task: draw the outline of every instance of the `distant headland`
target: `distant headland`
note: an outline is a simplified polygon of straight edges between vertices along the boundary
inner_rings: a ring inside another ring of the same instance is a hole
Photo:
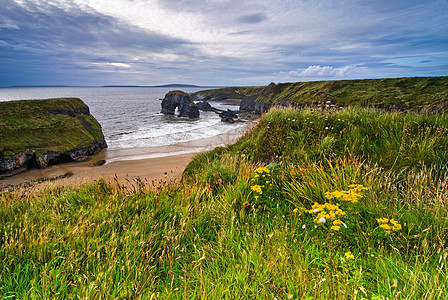
[[[188,84],[167,84],[163,85],[156,85],[152,86],[138,85],[106,85],[102,87],[142,87],[161,88],[195,88],[214,87],[218,87],[216,86],[203,86]]]
[[[90,86],[68,85],[24,85],[4,86],[0,86],[0,88],[32,88],[30,87],[36,88],[43,87],[41,88],[60,87],[132,87],[155,88],[221,88],[224,86],[207,85],[203,86],[199,85],[187,84],[176,84],[154,85],[128,85],[124,84],[126,85],[112,85]]]

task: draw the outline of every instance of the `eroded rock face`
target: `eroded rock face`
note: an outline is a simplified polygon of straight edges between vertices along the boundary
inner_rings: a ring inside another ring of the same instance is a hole
[[[54,151],[50,151],[40,156],[35,158],[35,160],[39,168],[46,168],[48,165],[53,164],[57,162],[61,156],[61,153],[59,153]]]
[[[192,97],[188,94],[184,92],[180,91],[172,91],[167,93],[162,101],[162,108],[161,113],[170,115],[174,115],[178,108],[178,116],[181,117],[195,118],[199,118],[199,109],[197,105],[193,102]]]
[[[243,111],[247,111],[254,112],[257,114],[261,114],[268,111],[271,106],[272,105],[263,101],[255,101],[257,98],[257,96],[249,96],[251,97],[247,97],[243,98],[240,104],[240,110]]]
[[[7,159],[0,159],[0,174],[20,169],[28,163],[29,157],[27,154],[21,152],[14,155]],[[13,174],[12,172],[11,175]]]
[[[255,100],[258,96],[256,95],[254,96],[248,96],[243,98],[240,104],[240,110],[245,111],[255,111]]]
[[[19,153],[14,155],[8,159],[0,159],[0,178],[14,175],[27,170],[31,166],[40,168],[44,168],[59,163],[61,160],[66,161],[81,161],[86,160],[89,156],[97,153],[108,146],[104,138],[101,138],[100,140],[93,142],[87,147],[81,148],[77,148],[61,153],[54,151],[49,151],[43,155],[37,156],[34,154]]]
[[[93,142],[87,147],[81,148],[77,148],[70,151],[65,152],[64,154],[69,156],[73,161],[82,161],[88,158],[87,157],[87,156],[95,154],[99,152],[103,149],[107,147],[107,146],[106,142],[104,138],[101,138],[100,140]]]

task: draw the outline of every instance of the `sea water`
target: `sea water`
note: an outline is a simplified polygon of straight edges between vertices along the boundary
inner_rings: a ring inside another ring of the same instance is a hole
[[[165,149],[162,151],[175,151],[165,146],[186,145],[192,141],[205,140],[244,128],[246,124],[240,123],[232,124],[221,122],[219,115],[213,112],[200,112],[200,120],[192,120],[161,114],[161,100],[171,88],[139,87],[19,87],[15,88],[0,88],[0,101],[23,100],[41,99],[67,97],[76,97],[81,99],[89,106],[91,114],[96,118],[101,125],[108,146],[109,158],[113,160],[119,160],[118,156],[126,156],[126,148],[144,157],[144,153],[151,153],[150,157],[164,156],[168,153],[158,153],[150,149]],[[238,109],[238,107],[216,103],[212,103],[214,107],[221,109]],[[181,88],[184,92],[191,93],[200,90],[202,88]],[[209,149],[196,148],[192,147],[191,152],[196,152]],[[190,152],[188,148],[183,147],[182,153]]]

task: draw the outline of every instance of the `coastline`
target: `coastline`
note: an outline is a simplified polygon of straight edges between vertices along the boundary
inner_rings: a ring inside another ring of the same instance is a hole
[[[95,155],[89,156],[87,161],[56,164],[44,169],[34,169],[0,180],[0,191],[21,186],[47,187],[52,186],[76,186],[102,179],[110,183],[118,179],[119,185],[131,185],[136,178],[149,181],[177,181],[181,179],[184,169],[198,153],[209,151],[217,147],[227,145],[235,142],[250,128],[251,121],[247,126],[213,137],[195,140],[171,145],[148,148],[106,149]],[[97,166],[93,165],[100,160],[106,160],[105,165]]]

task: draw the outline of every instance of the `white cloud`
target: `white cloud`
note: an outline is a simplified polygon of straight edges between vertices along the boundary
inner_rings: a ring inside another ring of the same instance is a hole
[[[131,68],[131,65],[124,63],[110,62],[104,63],[100,63],[94,62],[89,64],[91,64],[91,65],[102,68],[112,68],[117,69],[115,68],[122,69],[126,69]]]
[[[304,70],[300,70],[300,69],[288,71],[287,72],[283,71],[275,74],[284,77],[288,77],[292,78],[297,77],[319,77],[323,78],[334,77],[347,77],[351,75],[355,74],[358,68],[353,65],[349,65],[339,68],[335,68],[331,66],[312,65]]]
[[[346,66],[341,68],[336,68],[329,66],[324,66],[322,67],[318,65],[312,65],[314,66],[310,66],[305,70],[300,73],[300,76],[307,77],[346,77],[349,75],[353,74],[356,68],[355,66],[351,65]]]
[[[427,57],[437,55],[446,57],[446,39],[448,6],[444,0],[429,0],[425,2],[413,0],[380,1],[381,5],[359,0],[286,0],[280,1],[262,0],[17,0],[9,0],[20,7],[15,14],[11,6],[10,11],[0,12],[0,30],[8,34],[2,37],[4,47],[6,42],[15,47],[22,47],[24,58],[31,52],[34,56],[50,49],[59,55],[41,55],[44,59],[60,61],[61,53],[77,62],[116,62],[110,63],[89,64],[86,70],[106,70],[129,74],[152,74],[140,80],[159,80],[179,75],[196,76],[187,81],[203,84],[263,84],[273,81],[294,81],[399,76],[416,76],[425,72],[436,75],[446,73],[446,60]],[[418,57],[417,64],[401,58]],[[9,69],[17,70],[12,63]],[[54,19],[59,22],[43,22]],[[432,22],[420,22],[428,18]]]
[[[16,29],[16,30],[20,29],[18,25],[14,22],[6,17],[0,16],[0,30],[3,29]]]

